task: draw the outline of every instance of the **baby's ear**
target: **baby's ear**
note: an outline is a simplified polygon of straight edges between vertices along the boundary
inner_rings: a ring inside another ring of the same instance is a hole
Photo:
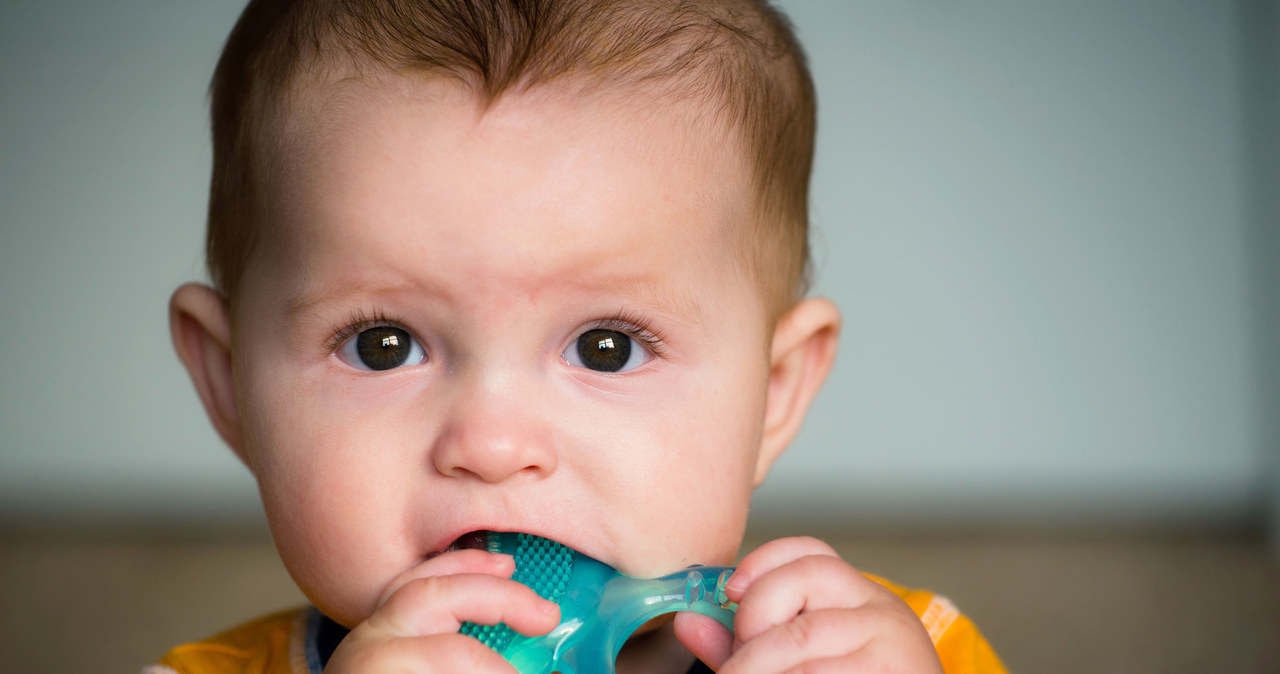
[[[762,483],[773,464],[796,435],[811,403],[834,364],[841,322],[839,310],[831,301],[824,298],[805,298],[781,317],[774,332],[771,350],[771,362],[762,443],[755,474],[755,485]]]
[[[242,460],[248,463],[241,436],[232,375],[230,310],[227,301],[220,293],[205,285],[190,283],[179,287],[170,298],[169,313],[171,337],[178,355],[186,368],[213,426],[222,438]]]

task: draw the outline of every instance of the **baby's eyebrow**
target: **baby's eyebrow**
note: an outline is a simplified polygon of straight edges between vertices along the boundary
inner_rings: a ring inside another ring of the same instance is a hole
[[[683,292],[656,282],[651,279],[635,279],[626,281],[620,284],[621,294],[633,298],[638,306],[651,308],[658,313],[691,323],[701,323],[704,318],[703,308],[693,292]]]
[[[590,291],[598,291],[602,287],[608,287],[635,308],[651,310],[656,313],[691,323],[701,322],[705,317],[704,310],[694,293],[670,287],[650,278],[627,278],[629,279],[599,280],[583,286]],[[287,299],[284,311],[286,316],[295,317],[329,304],[342,304],[348,297],[383,297],[415,291],[413,284],[378,284],[356,286],[337,293],[303,291]]]
[[[288,298],[285,303],[284,312],[286,316],[293,317],[310,312],[320,307],[332,304],[339,305],[352,297],[383,297],[408,290],[408,286],[392,285],[378,285],[376,286],[359,286],[347,288],[340,292],[329,292],[316,290],[300,292]]]

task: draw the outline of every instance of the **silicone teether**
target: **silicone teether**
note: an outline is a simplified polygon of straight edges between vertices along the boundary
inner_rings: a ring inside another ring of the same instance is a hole
[[[459,632],[474,636],[506,658],[521,674],[612,674],[617,654],[628,637],[645,622],[658,616],[679,611],[691,611],[712,617],[731,630],[737,605],[727,600],[723,586],[733,571],[732,567],[694,567],[656,579],[643,579],[626,576],[605,564],[551,540],[527,534],[487,533],[487,550],[515,556],[516,569],[513,578],[561,607],[561,624],[548,635],[526,638],[503,624],[488,626],[466,623]]]

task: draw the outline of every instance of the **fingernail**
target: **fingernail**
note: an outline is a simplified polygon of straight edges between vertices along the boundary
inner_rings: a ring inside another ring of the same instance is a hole
[[[744,592],[748,584],[749,580],[735,571],[725,583],[726,592],[737,594]]]

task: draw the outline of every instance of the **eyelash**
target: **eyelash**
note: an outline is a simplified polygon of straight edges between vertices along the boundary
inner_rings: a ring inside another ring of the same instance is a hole
[[[646,316],[624,310],[607,319],[598,320],[588,324],[579,334],[594,329],[610,330],[627,334],[639,342],[656,358],[664,358],[668,352],[663,336],[657,331],[641,327],[651,323],[650,319]]]
[[[624,333],[638,341],[656,358],[664,358],[668,350],[663,337],[658,331],[641,327],[651,322],[648,317],[624,310],[609,318],[591,322],[578,334],[595,329],[609,330]],[[400,322],[388,318],[383,309],[377,308],[370,313],[360,310],[355,310],[344,324],[334,326],[331,330],[332,335],[325,343],[324,347],[327,352],[334,353],[347,341],[367,329],[386,326],[398,328],[414,334]]]
[[[355,310],[344,324],[334,326],[331,330],[332,335],[325,343],[324,347],[327,352],[334,353],[348,340],[368,329],[376,327],[394,327],[413,334],[413,331],[397,321],[389,319],[381,308],[376,308],[371,314],[361,310]]]

